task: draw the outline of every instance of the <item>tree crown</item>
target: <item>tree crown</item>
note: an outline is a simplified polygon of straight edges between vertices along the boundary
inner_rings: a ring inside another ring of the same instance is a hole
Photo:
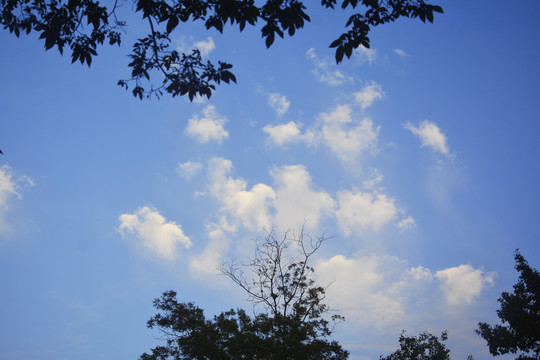
[[[167,93],[173,96],[187,95],[192,101],[196,95],[210,97],[218,84],[236,82],[236,77],[231,71],[232,65],[226,62],[218,61],[217,65],[203,59],[199,50],[195,49],[190,53],[182,53],[171,48],[171,36],[181,23],[194,22],[202,23],[207,30],[214,29],[222,33],[226,24],[237,27],[242,31],[247,26],[259,26],[267,47],[271,46],[277,37],[292,36],[310,20],[303,2],[299,0],[269,0],[258,2],[254,0],[134,0],[135,10],[147,25],[148,33],[133,44],[130,58],[131,78],[117,82],[120,86],[131,89],[133,95],[139,98],[157,96]],[[96,0],[0,0],[0,24],[18,37],[23,33],[38,32],[47,50],[56,47],[61,55],[67,47],[71,52],[72,61],[90,66],[99,46],[105,43],[120,45],[127,23],[118,18],[118,0],[108,7],[101,4]],[[418,18],[424,22],[434,22],[434,13],[443,13],[442,7],[421,0],[321,0],[321,6],[326,9],[352,9],[353,13],[346,23],[347,30],[329,45],[335,49],[335,57],[338,64],[345,56],[349,58],[358,46],[370,47],[369,33],[372,27],[395,21],[400,18]],[[149,81],[152,73],[159,74],[157,85]]]

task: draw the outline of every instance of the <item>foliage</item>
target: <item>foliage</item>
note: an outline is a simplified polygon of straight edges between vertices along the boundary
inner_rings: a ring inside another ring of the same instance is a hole
[[[426,332],[421,333],[418,337],[408,336],[404,330],[400,336],[399,341],[400,345],[400,349],[385,357],[381,355],[380,360],[450,360],[450,351],[442,342],[448,340],[447,332],[442,333],[439,341],[438,337]]]
[[[140,360],[191,359],[261,359],[340,360],[347,359],[349,353],[335,341],[327,340],[332,332],[330,321],[322,317],[330,310],[323,302],[325,289],[316,285],[313,277],[314,271],[307,261],[321,245],[324,238],[313,239],[302,232],[298,238],[291,232],[286,233],[281,239],[276,239],[274,232],[270,232],[262,243],[257,243],[255,257],[246,265],[252,272],[252,277],[247,278],[238,266],[231,264],[222,266],[222,272],[229,277],[247,293],[254,306],[254,316],[250,316],[243,310],[230,310],[206,320],[203,310],[191,303],[178,303],[175,291],[165,292],[162,297],[154,301],[154,305],[160,312],[148,321],[148,327],[159,329],[167,345],[153,348],[150,354],[142,354]],[[337,314],[331,317],[335,321],[344,319]],[[292,251],[295,255],[289,256]]]
[[[513,354],[520,353],[517,359],[540,359],[540,274],[538,270],[531,268],[523,256],[516,249],[515,258],[515,269],[520,273],[518,281],[513,287],[513,293],[503,292],[498,300],[501,308],[496,312],[503,324],[492,326],[486,323],[480,322],[478,328],[475,332],[487,341],[491,355]]]
[[[198,49],[186,54],[171,49],[171,34],[182,24],[190,21],[203,23],[206,29],[214,29],[222,33],[226,24],[237,27],[242,31],[247,25],[254,26],[261,22],[261,33],[268,48],[273,44],[276,37],[292,36],[310,20],[303,2],[299,0],[267,0],[260,5],[253,0],[134,0],[135,10],[147,24],[148,34],[134,42],[130,56],[131,79],[120,80],[119,84],[127,89],[129,83],[133,83],[132,95],[140,98],[149,97],[153,94],[160,96],[165,92],[174,96],[187,94],[191,100],[197,95],[210,97],[217,84],[236,82],[236,77],[230,70],[233,65],[220,61],[215,65],[209,61],[204,62]],[[110,45],[121,44],[121,30],[125,31],[128,25],[117,18],[118,0],[108,7],[102,5],[96,0],[0,0],[0,24],[18,37],[23,33],[38,32],[45,43],[45,49],[57,48],[61,54],[69,46],[73,63],[79,61],[90,66],[93,56],[97,56],[97,47],[107,41]],[[370,47],[368,34],[372,27],[391,22],[403,17],[433,22],[435,13],[443,13],[441,6],[429,4],[422,0],[340,0],[338,6],[345,10],[350,8],[354,14],[350,16],[346,24],[347,31],[340,35],[329,47],[335,48],[336,62],[341,62],[344,56],[350,57],[353,50],[361,46]],[[149,81],[152,71],[160,74],[161,84],[155,88],[142,85]],[[321,0],[321,5],[326,9],[335,9],[338,5],[338,0]]]

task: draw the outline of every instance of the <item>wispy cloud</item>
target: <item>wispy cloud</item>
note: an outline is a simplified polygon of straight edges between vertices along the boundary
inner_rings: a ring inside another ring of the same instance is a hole
[[[316,77],[318,81],[325,83],[332,86],[339,85],[349,82],[353,82],[355,80],[353,78],[345,75],[337,68],[337,66],[333,60],[329,60],[329,58],[320,59],[317,55],[314,48],[310,48],[306,53],[306,58],[311,62],[314,67],[312,72]]]
[[[179,246],[186,249],[190,248],[192,244],[190,238],[185,235],[180,225],[173,222],[169,221],[154,208],[149,206],[145,206],[140,208],[132,214],[124,214],[120,215],[119,220],[120,224],[118,230],[123,235],[132,234],[139,241],[139,245],[148,250],[156,256],[170,261],[175,260],[179,254]]]
[[[449,148],[447,142],[447,137],[436,124],[428,120],[424,120],[418,124],[418,126],[413,125],[409,122],[404,125],[405,128],[409,130],[421,140],[422,146],[426,146],[430,147],[433,151],[439,152],[445,155],[449,153]]]
[[[6,220],[6,215],[9,209],[9,199],[13,197],[20,199],[22,199],[22,186],[32,186],[35,184],[33,180],[27,176],[16,177],[10,167],[6,165],[0,166],[0,233],[8,230],[9,226]]]
[[[211,38],[210,36],[205,39],[207,40],[201,40],[194,43],[193,46],[195,49],[199,49],[200,52],[202,57],[206,57],[209,53],[215,49],[215,44],[212,37]]]
[[[229,137],[229,133],[224,128],[225,123],[227,122],[227,118],[219,114],[214,105],[208,105],[202,112],[202,117],[195,116],[188,120],[188,124],[185,130],[186,134],[191,137],[202,143],[207,143],[211,141],[222,143],[224,139]]]
[[[358,48],[353,51],[353,59],[360,65],[367,63],[367,64],[372,65],[377,59],[377,52],[376,50],[371,48],[367,48],[361,45]]]
[[[410,55],[408,53],[401,49],[396,48],[394,51],[400,58],[405,59],[410,57]]]
[[[197,174],[201,171],[203,167],[203,163],[189,161],[188,162],[182,163],[178,163],[176,170],[179,175],[187,180],[188,180]]]
[[[278,93],[271,93],[268,98],[268,103],[276,112],[278,116],[283,116],[287,111],[289,109],[290,103],[286,96],[283,95]]]

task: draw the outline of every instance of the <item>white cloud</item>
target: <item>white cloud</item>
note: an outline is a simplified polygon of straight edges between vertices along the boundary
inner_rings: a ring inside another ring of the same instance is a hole
[[[214,158],[209,161],[208,169],[210,180],[210,193],[220,201],[221,205],[221,212],[227,213],[231,217],[233,222],[239,222],[246,228],[258,231],[264,228],[269,228],[272,224],[269,213],[269,209],[275,201],[276,195],[274,191],[271,187],[264,184],[257,184],[252,187],[251,190],[247,190],[247,182],[241,178],[237,179],[232,178],[229,174],[232,168],[232,161],[221,158]]]
[[[187,161],[189,162],[182,163],[178,163],[176,170],[180,176],[188,180],[197,174],[202,170],[203,166],[204,165],[198,162]]]
[[[283,229],[291,227],[298,228],[305,222],[308,228],[316,228],[322,216],[332,214],[335,203],[330,194],[323,191],[314,190],[311,177],[306,168],[301,165],[295,165],[293,166],[283,166],[272,171],[271,174],[275,181],[276,185],[276,213],[274,224]]]
[[[301,134],[299,125],[292,121],[285,124],[275,125],[277,126],[268,125],[263,128],[263,131],[269,135],[269,141],[279,146],[283,147],[290,143],[302,141],[303,137]]]
[[[356,165],[361,154],[367,150],[376,151],[377,139],[380,127],[374,125],[373,121],[368,118],[360,119],[354,106],[358,105],[363,110],[385,95],[381,86],[375,83],[370,83],[361,90],[353,94],[355,104],[345,104],[337,105],[329,111],[319,114],[314,124],[301,133],[300,125],[292,121],[285,124],[273,125],[267,125],[262,130],[269,135],[268,142],[284,147],[291,143],[303,143],[309,146],[325,145],[347,166]]]
[[[427,280],[429,281],[433,279],[433,275],[431,271],[429,269],[422,266],[417,266],[419,267],[413,267],[408,270],[408,271],[415,280]]]
[[[363,110],[368,107],[372,105],[375,100],[383,98],[384,94],[382,87],[378,84],[373,82],[370,84],[365,86],[361,91],[354,93],[354,97],[356,101],[361,107]]]
[[[352,333],[367,329],[384,333],[398,331],[404,328],[427,327],[441,322],[448,326],[454,325],[448,322],[456,317],[456,310],[463,314],[467,313],[471,308],[473,299],[478,296],[483,288],[492,283],[492,275],[486,274],[467,265],[462,265],[433,273],[431,269],[421,266],[411,266],[404,260],[394,256],[359,253],[351,257],[337,255],[327,259],[320,259],[315,265],[319,285],[325,286],[331,283],[327,290],[326,302],[347,318],[345,325]],[[462,304],[467,306],[449,309],[448,304],[453,305]],[[443,292],[437,291],[437,286],[443,287]],[[430,319],[430,323],[425,322],[426,316]]]
[[[284,95],[277,93],[271,93],[268,98],[268,104],[275,110],[279,117],[285,114],[289,108],[290,104],[290,101]]]
[[[397,49],[397,47],[394,51],[397,55],[403,59],[405,59],[411,56],[408,53],[401,49]]]
[[[422,146],[428,146],[434,150],[439,152],[443,154],[448,154],[449,148],[447,144],[447,140],[446,136],[442,133],[441,129],[434,123],[427,120],[423,120],[425,121],[420,122],[418,126],[415,126],[408,122],[403,126],[409,130],[415,135],[422,141]]]
[[[435,277],[443,282],[441,287],[445,294],[445,297],[448,304],[454,306],[472,303],[479,295],[483,288],[493,284],[494,274],[487,274],[479,269],[475,269],[469,265],[461,265],[436,272]]]
[[[181,246],[187,249],[192,245],[191,240],[183,232],[180,225],[178,225],[174,222],[168,222],[155,208],[144,206],[132,214],[123,214],[119,217],[120,225],[118,229],[122,235],[130,234],[134,234],[142,246],[150,251],[158,257],[171,261],[176,259],[178,255],[178,247]]]
[[[318,119],[320,126],[320,130],[323,141],[338,157],[341,161],[347,164],[355,164],[362,153],[370,148],[373,152],[376,148],[377,138],[380,128],[375,126],[370,119],[366,118],[359,121],[353,120],[352,113],[352,108],[348,105],[339,105],[329,112],[321,114]]]
[[[9,165],[3,165],[0,169],[0,232],[8,231],[9,227],[5,218],[9,207],[8,202],[10,197],[15,197],[19,199],[22,199],[21,189],[23,185],[34,186],[35,185],[33,180],[25,175],[16,179]]]
[[[353,59],[355,59],[357,63],[361,65],[365,63],[372,64],[374,63],[377,58],[377,54],[376,50],[369,48],[363,47],[365,46],[360,45],[357,49],[354,50],[353,55]]]
[[[212,37],[208,36],[206,40],[202,40],[194,43],[193,47],[196,49],[199,49],[200,52],[202,57],[206,57],[209,53],[215,49],[215,44]]]
[[[414,218],[413,218],[409,216],[405,219],[401,220],[397,225],[397,227],[401,230],[406,230],[416,225],[415,222]]]
[[[247,180],[231,177],[232,161],[221,158],[212,158],[207,167],[210,181],[208,193],[220,202],[219,214],[228,220],[220,220],[220,224],[225,224],[235,231],[240,227],[255,231],[269,228],[274,225],[281,229],[298,228],[305,223],[308,228],[317,228],[322,220],[335,217],[341,230],[345,235],[362,234],[366,231],[377,231],[396,218],[401,211],[395,206],[395,200],[378,191],[342,190],[337,192],[336,199],[323,189],[317,189],[307,169],[302,165],[280,166],[270,171],[273,181],[272,185],[258,183],[249,188]],[[396,226],[403,227],[414,220],[409,217]]]
[[[219,224],[208,224],[207,226],[209,242],[200,254],[192,257],[189,264],[191,271],[199,275],[215,275],[219,273],[218,269],[222,261],[222,256],[229,250],[230,241],[225,232],[233,230],[225,223],[223,222]]]
[[[339,208],[336,212],[339,225],[344,234],[348,236],[352,233],[361,234],[367,230],[378,230],[397,216],[397,211],[394,200],[383,194],[344,190],[337,193]]]
[[[372,171],[372,178],[364,181],[362,183],[362,187],[366,189],[371,190],[373,189],[382,182],[384,178],[382,174],[377,170],[373,170],[375,171]]]
[[[342,255],[338,255],[326,260],[320,260],[315,267],[321,286],[332,283],[327,292],[327,303],[338,309],[347,318],[347,322],[369,328],[381,329],[396,323],[401,324],[406,314],[406,302],[401,291],[401,277],[405,275],[405,264],[397,258],[390,257],[366,256],[359,256],[355,258],[348,258]]]
[[[284,166],[272,170],[271,175],[274,180],[274,187],[260,183],[253,185],[250,190],[246,181],[241,178],[234,178],[229,175],[232,168],[232,161],[220,158],[214,158],[209,162],[210,194],[217,198],[221,204],[220,212],[228,217],[230,225],[240,225],[247,229],[259,231],[264,228],[268,229],[274,225],[282,229],[300,227],[306,220],[308,228],[316,228],[323,216],[333,214],[335,203],[331,195],[323,191],[314,190],[310,175],[305,167],[300,165]]]
[[[325,83],[329,85],[340,85],[347,82],[352,82],[355,80],[353,78],[346,76],[339,70],[334,62],[330,62],[328,58],[320,60],[315,52],[314,48],[310,48],[306,53],[306,58],[313,64],[314,68],[312,72],[317,78],[318,81]]]
[[[224,125],[227,121],[227,119],[216,112],[215,106],[209,104],[202,112],[203,116],[200,118],[195,116],[189,120],[185,131],[187,135],[194,138],[201,143],[207,143],[210,141],[217,141],[218,143],[222,143],[223,139],[229,137],[229,133],[224,129]]]

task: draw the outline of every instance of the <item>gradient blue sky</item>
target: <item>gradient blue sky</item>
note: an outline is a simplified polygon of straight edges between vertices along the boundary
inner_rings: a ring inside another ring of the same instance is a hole
[[[279,40],[267,51],[257,29],[227,29],[224,36],[190,24],[174,38],[177,48],[188,49],[198,42],[210,59],[232,62],[239,84],[221,86],[211,99],[191,102],[183,98],[139,101],[114,84],[128,75],[129,36],[121,48],[103,48],[90,69],[74,64],[54,51],[45,52],[35,35],[18,39],[0,31],[0,147],[5,154],[0,159],[0,359],[134,359],[159,343],[144,325],[153,312],[152,299],[172,288],[182,301],[194,301],[211,315],[233,307],[249,307],[240,290],[215,270],[222,260],[247,258],[253,251],[252,240],[274,225],[278,231],[299,227],[305,221],[309,234],[330,236],[314,261],[321,284],[335,281],[328,291],[327,303],[347,317],[334,334],[355,359],[375,359],[396,349],[400,332],[448,331],[453,358],[489,359],[485,342],[472,332],[478,321],[496,322],[497,297],[517,281],[512,252],[518,247],[533,266],[539,268],[540,160],[539,90],[540,38],[539,1],[460,1],[442,2],[446,15],[436,17],[434,25],[408,20],[378,28],[372,32],[372,50],[362,49],[336,67],[329,45],[342,30],[346,15],[309,6],[312,23],[291,39]],[[129,30],[138,31],[140,26],[133,22]]]

